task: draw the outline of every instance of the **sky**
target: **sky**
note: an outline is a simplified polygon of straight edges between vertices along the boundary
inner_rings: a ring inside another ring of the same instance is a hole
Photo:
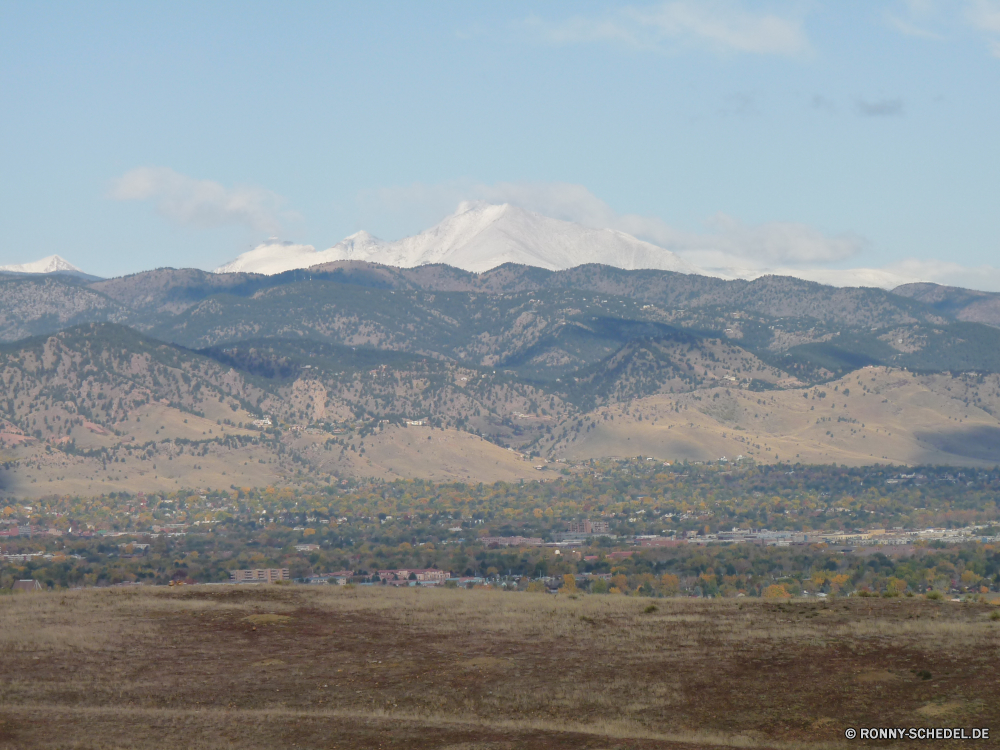
[[[1000,0],[673,1],[648,3],[526,2],[44,3],[1,0],[0,16],[0,264],[23,263],[56,253],[89,273],[110,277],[161,266],[214,268],[271,237],[325,249],[361,228],[388,241],[416,233],[439,221],[465,199],[509,202],[559,218],[617,228],[681,252],[702,267],[875,269],[982,289],[1000,288]]]

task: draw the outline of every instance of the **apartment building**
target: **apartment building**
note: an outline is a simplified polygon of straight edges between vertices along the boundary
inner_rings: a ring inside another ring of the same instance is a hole
[[[242,569],[242,570],[229,570],[231,582],[241,583],[258,582],[271,583],[277,581],[290,579],[289,569]]]

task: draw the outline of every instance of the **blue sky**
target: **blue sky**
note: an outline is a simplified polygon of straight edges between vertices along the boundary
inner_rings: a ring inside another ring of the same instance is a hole
[[[360,228],[389,240],[420,231],[442,218],[463,198],[506,200],[562,218],[621,228],[708,261],[748,266],[906,269],[928,278],[1000,289],[1000,78],[1000,0],[784,2],[494,3],[32,3],[7,1],[0,13],[0,265],[58,254],[93,274],[114,275],[165,265],[213,268],[272,235],[324,249]]]

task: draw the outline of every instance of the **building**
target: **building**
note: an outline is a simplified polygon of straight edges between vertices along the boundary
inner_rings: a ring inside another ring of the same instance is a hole
[[[443,585],[446,580],[451,577],[449,572],[436,569],[397,569],[393,570],[378,570],[378,576],[382,582],[391,585],[413,585],[432,586]]]
[[[487,546],[495,545],[503,547],[512,546],[540,546],[544,544],[543,538],[528,538],[520,536],[505,537],[491,536],[478,538],[480,542]]]
[[[308,577],[302,580],[308,584],[327,584],[344,585],[350,582],[350,578],[354,575],[353,571],[344,570],[329,573],[319,574]]]
[[[319,549],[319,544],[306,544],[301,544],[295,545],[294,550],[301,552],[305,552],[314,551]]]
[[[289,569],[245,569],[241,570],[229,570],[230,581],[238,583],[257,582],[262,582],[269,583],[282,580],[290,580]]]
[[[608,554],[608,558],[613,560],[617,560],[626,559],[632,557],[635,553],[634,549],[627,551],[618,551],[612,552]]]
[[[595,521],[585,520],[581,522],[570,522],[568,532],[572,534],[607,534],[609,531],[609,523],[605,521]]]
[[[12,587],[12,591],[18,591],[33,592],[42,590],[42,586],[38,581],[31,579],[22,579],[14,583]]]
[[[686,543],[684,540],[667,537],[657,537],[653,538],[642,538],[640,541],[640,546],[645,547],[671,547],[684,545]]]

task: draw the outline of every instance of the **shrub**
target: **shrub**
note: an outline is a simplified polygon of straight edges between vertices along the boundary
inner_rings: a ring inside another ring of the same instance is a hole
[[[644,613],[649,614],[656,612],[658,609],[656,605],[650,604],[644,609]],[[994,612],[994,614],[1000,615],[1000,612]]]
[[[925,595],[927,599],[932,600],[942,600],[943,596],[940,592],[936,591],[930,591]]]

